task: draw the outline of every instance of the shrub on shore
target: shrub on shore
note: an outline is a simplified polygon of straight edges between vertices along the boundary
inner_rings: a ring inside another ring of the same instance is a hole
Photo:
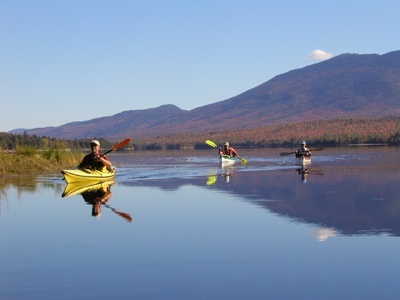
[[[84,154],[80,152],[69,152],[58,150],[49,150],[39,151],[32,147],[27,146],[25,147],[17,148],[16,152],[12,153],[0,153],[0,175],[28,175],[56,172],[66,168],[73,168],[77,166],[83,158]]]

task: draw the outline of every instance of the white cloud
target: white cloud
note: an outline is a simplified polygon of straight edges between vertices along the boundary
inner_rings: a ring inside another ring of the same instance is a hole
[[[315,50],[311,53],[308,55],[308,59],[316,60],[320,61],[329,59],[334,55],[331,53],[327,52],[323,50],[318,49],[316,50]]]

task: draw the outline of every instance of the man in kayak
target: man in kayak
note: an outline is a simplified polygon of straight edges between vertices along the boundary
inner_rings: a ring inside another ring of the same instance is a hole
[[[81,162],[78,167],[80,169],[84,168],[85,169],[94,169],[102,171],[104,167],[105,167],[110,170],[112,166],[112,164],[106,155],[102,156],[100,152],[100,142],[97,140],[92,140],[90,144],[91,149],[91,153],[86,155]]]
[[[311,157],[311,151],[307,148],[306,147],[306,143],[307,142],[303,141],[301,143],[301,148],[298,149],[295,153],[296,158],[303,157]]]
[[[220,148],[219,149],[219,154],[222,155],[226,155],[231,157],[235,157],[239,155],[238,154],[236,150],[234,148],[230,147],[228,142],[225,142],[224,145],[224,149]]]

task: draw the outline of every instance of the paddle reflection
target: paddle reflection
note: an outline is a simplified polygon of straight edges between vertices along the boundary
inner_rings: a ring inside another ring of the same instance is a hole
[[[230,167],[226,166],[222,166],[224,167],[221,167],[222,173],[218,173],[218,170],[215,171],[214,174],[210,175],[207,176],[207,180],[206,185],[212,185],[216,183],[218,178],[219,177],[223,177],[224,181],[224,182],[229,183],[231,179],[231,177],[237,175],[234,173],[235,169],[235,168],[231,166]]]
[[[101,212],[102,206],[106,207],[110,209],[115,213],[124,218],[126,221],[130,222],[133,220],[129,214],[118,211],[114,208],[107,204],[112,195],[111,186],[116,183],[113,181],[107,181],[103,182],[87,184],[78,182],[72,183],[67,184],[63,193],[61,197],[67,197],[80,194],[83,198],[86,203],[92,206],[91,212],[92,216],[98,218],[101,216]]]
[[[307,178],[311,173],[315,175],[325,175],[319,170],[315,170],[311,171],[311,168],[303,167],[301,168],[296,169],[297,174],[301,176],[301,180],[304,184],[307,183]]]

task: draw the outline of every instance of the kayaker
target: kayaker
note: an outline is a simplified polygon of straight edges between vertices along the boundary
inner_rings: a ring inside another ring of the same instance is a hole
[[[104,167],[105,167],[110,170],[112,166],[112,164],[107,156],[102,156],[100,152],[100,142],[97,140],[92,140],[90,144],[91,149],[91,153],[86,155],[83,159],[81,163],[79,164],[78,168],[90,169],[94,169],[102,171]]]
[[[225,142],[224,144],[224,148],[219,148],[219,155],[226,155],[232,157],[238,157],[238,153],[237,152],[234,148],[230,147],[228,142]]]
[[[303,157],[311,157],[311,151],[306,147],[306,143],[307,142],[303,141],[301,143],[301,148],[298,149],[295,153],[296,158]]]

